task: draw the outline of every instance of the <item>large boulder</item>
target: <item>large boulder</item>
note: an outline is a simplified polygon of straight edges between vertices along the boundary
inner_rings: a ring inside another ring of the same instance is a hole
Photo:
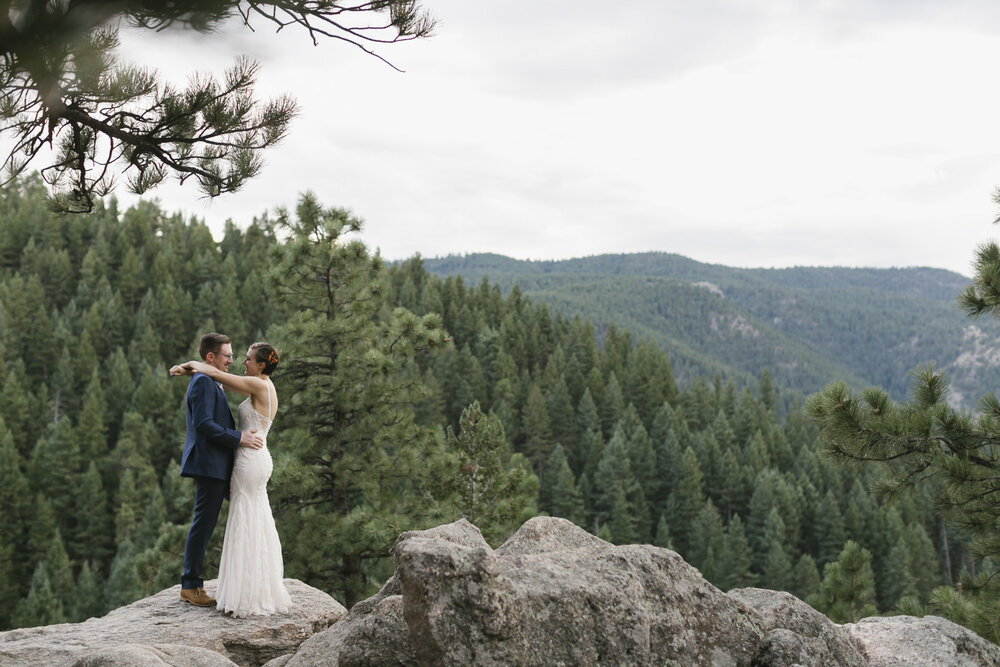
[[[920,618],[910,616],[867,617],[856,623],[843,625],[844,630],[856,641],[871,667],[909,666],[916,667],[944,665],[968,667],[975,666],[1000,666],[1000,647],[982,638],[969,630],[946,619],[934,616],[928,616]]]
[[[343,667],[349,665],[418,665],[417,660],[403,615],[402,598],[396,577],[392,577],[376,595],[353,606],[346,617],[328,629],[309,638],[288,661],[280,665],[274,664],[266,667],[309,667],[320,664],[330,667]]]
[[[559,518],[530,519],[501,547],[493,551],[475,526],[464,520],[399,536],[392,551],[396,572],[376,595],[355,605],[349,612],[326,594],[295,580],[285,580],[295,604],[287,614],[240,619],[180,602],[178,586],[86,622],[0,632],[0,665],[62,665],[84,667],[222,667],[236,665],[275,667],[418,665],[753,665],[757,667],[825,666],[954,665],[1000,666],[1000,648],[942,618],[887,617],[839,626],[788,593],[750,588],[723,593],[709,584],[674,552],[649,546],[614,546]]]
[[[200,647],[163,644],[148,645],[136,644],[130,644],[87,651],[73,663],[73,667],[235,667],[236,663],[213,651]]]
[[[285,663],[270,665],[266,667],[307,667],[318,664],[334,667],[350,665],[417,665],[417,657],[403,613],[403,598],[398,576],[393,575],[376,595],[354,605],[346,617],[327,630],[316,634],[304,643],[293,657]],[[456,522],[421,531],[413,531],[402,534],[396,542],[415,536],[423,536],[459,546],[474,547],[485,543],[477,527],[463,519]]]
[[[757,663],[771,667],[824,667],[830,665],[842,667],[863,667],[869,664],[849,633],[807,604],[789,593],[755,588],[744,588],[730,591],[728,595],[740,601],[755,610],[759,615],[766,634],[757,656]]]
[[[270,616],[256,616],[236,619],[213,608],[195,607],[180,600],[177,586],[113,611],[101,618],[93,618],[81,623],[19,629],[0,633],[0,665],[206,665],[236,664],[256,667],[282,655],[294,653],[303,641],[333,624],[348,613],[344,607],[325,593],[294,579],[285,579],[293,603],[289,612]],[[214,591],[215,581],[205,583],[210,594]]]
[[[595,537],[561,518],[537,518],[530,520],[496,552],[464,521],[449,529],[462,534],[463,543],[428,531],[402,534],[392,549],[402,597],[402,611],[418,663],[446,665],[567,664],[689,664],[750,665],[764,636],[757,615],[745,605],[714,588],[674,552],[649,546],[614,546]]]

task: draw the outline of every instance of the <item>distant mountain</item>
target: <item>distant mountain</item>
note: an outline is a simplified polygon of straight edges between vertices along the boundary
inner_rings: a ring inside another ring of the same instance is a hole
[[[474,254],[422,260],[428,271],[439,276],[460,275],[467,287],[487,278],[507,292],[516,284],[523,293],[566,315],[589,318],[601,333],[611,324],[658,342],[669,354],[679,380],[716,371],[732,377],[757,376],[767,366],[778,384],[810,394],[833,380],[843,380],[855,387],[881,385],[897,399],[905,398],[910,386],[910,370],[925,363],[945,371],[952,381],[952,403],[972,407],[980,395],[1000,387],[1000,323],[986,318],[970,321],[956,307],[956,296],[970,280],[950,271],[929,268],[871,269],[800,267],[785,269],[742,269],[702,263],[675,254],[651,253],[604,255],[557,261],[522,261],[494,254]]]

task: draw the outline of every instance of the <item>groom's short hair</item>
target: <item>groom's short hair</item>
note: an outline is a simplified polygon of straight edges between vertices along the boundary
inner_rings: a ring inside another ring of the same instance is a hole
[[[208,353],[218,353],[222,345],[227,344],[231,344],[230,338],[224,334],[216,333],[208,333],[201,337],[199,345],[199,353],[202,360],[206,359]]]

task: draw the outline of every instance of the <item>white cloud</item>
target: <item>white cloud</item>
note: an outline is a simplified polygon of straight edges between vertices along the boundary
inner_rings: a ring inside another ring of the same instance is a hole
[[[263,61],[260,89],[269,95],[292,92],[303,108],[285,143],[267,155],[265,171],[241,193],[205,203],[192,188],[165,187],[156,192],[165,207],[203,216],[216,226],[229,217],[241,223],[275,205],[293,205],[298,193],[311,188],[325,204],[349,207],[367,220],[366,238],[389,258],[487,250],[530,259],[655,249],[686,254],[698,260],[747,266],[822,264],[892,266],[929,264],[966,272],[975,245],[990,233],[995,210],[989,196],[1000,181],[1000,126],[994,118],[1000,95],[991,83],[1000,45],[994,5],[975,1],[874,3],[851,0],[812,3],[724,0],[702,3],[636,1],[612,5],[585,0],[491,3],[438,0],[432,6],[442,23],[432,39],[379,49],[407,72],[400,74],[362,53],[332,42],[313,47],[301,33],[229,32],[214,36],[126,34],[126,53],[182,82],[188,72],[204,68],[219,73],[236,55],[247,52]]]

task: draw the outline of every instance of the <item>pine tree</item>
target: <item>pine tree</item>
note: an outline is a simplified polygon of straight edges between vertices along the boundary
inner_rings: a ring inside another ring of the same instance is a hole
[[[560,374],[546,397],[546,405],[548,413],[550,430],[553,441],[563,445],[567,457],[577,458],[577,444],[578,438],[576,428],[574,411],[569,392],[564,377]]]
[[[875,501],[864,487],[861,479],[855,479],[849,492],[847,506],[843,513],[844,526],[847,537],[856,541],[864,547],[869,549],[877,560],[879,554],[878,549],[879,537],[877,529],[877,519],[878,507]]]
[[[28,456],[34,443],[31,439],[31,432],[29,424],[30,416],[28,392],[24,389],[22,371],[18,368],[14,368],[7,373],[0,392],[0,414],[18,452],[23,457]]]
[[[166,507],[162,493],[158,487],[154,491],[147,504],[141,520],[136,528],[133,540],[137,552],[141,552],[147,548],[152,547],[157,541],[163,527],[167,523],[166,514]]]
[[[401,372],[413,357],[449,342],[436,315],[417,316],[400,308],[379,316],[385,282],[382,261],[348,233],[360,230],[361,222],[342,209],[324,209],[311,194],[301,198],[295,220],[283,213],[282,222],[291,234],[272,265],[274,288],[286,305],[283,324],[269,333],[284,355],[274,380],[286,406],[280,433],[275,433],[275,451],[281,451],[271,480],[279,530],[283,531],[287,574],[318,583],[350,605],[374,587],[365,574],[365,563],[385,557],[393,539],[403,530],[420,528],[440,520],[449,500],[444,483],[453,469],[454,459],[446,454],[443,440],[413,421],[412,405],[424,394],[419,383]]]
[[[134,315],[139,303],[140,298],[146,287],[142,281],[139,258],[134,247],[129,246],[126,250],[116,276],[115,287],[121,294],[129,314]]]
[[[799,559],[794,568],[792,573],[791,592],[797,597],[802,600],[807,600],[812,596],[819,593],[821,584],[819,572],[814,559],[809,554],[803,554]]]
[[[132,509],[138,518],[146,501],[152,494],[157,485],[157,472],[150,461],[151,457],[150,452],[151,443],[159,441],[157,430],[140,412],[131,409],[125,413],[117,442],[109,458],[105,481],[122,481],[126,475],[130,474],[135,496],[130,496],[130,502],[136,503]],[[121,505],[121,499],[116,497],[116,504]],[[163,447],[159,449],[170,449]]]
[[[819,595],[808,601],[837,623],[855,622],[861,618],[879,613],[875,607],[874,577],[871,568],[869,552],[852,541],[848,541],[837,560],[826,565]]]
[[[648,505],[632,470],[627,452],[627,442],[625,432],[618,426],[607,444],[593,477],[594,501],[593,507],[598,522],[611,522],[616,512],[618,529],[611,529],[616,541],[620,543],[640,541],[647,542],[651,539],[652,525]],[[629,515],[627,522],[623,518],[625,514]]]
[[[751,491],[751,478],[748,470],[741,469],[736,452],[731,449],[723,454],[720,471],[724,486],[717,493],[720,505],[720,509],[724,517],[732,517],[737,514],[747,514]]]
[[[3,546],[0,560],[7,566],[0,574],[0,628],[5,626],[14,603],[21,595],[23,584],[28,578],[31,566],[35,561],[29,553],[27,545],[29,522],[32,513],[29,505],[31,498],[28,483],[22,472],[22,465],[11,434],[5,427],[4,421],[0,418],[0,508],[4,508],[0,514],[0,542]]]
[[[599,413],[589,388],[585,388],[577,406],[576,414],[577,426],[578,432],[583,433],[590,431],[599,431],[601,427]]]
[[[787,590],[790,586],[792,565],[784,542],[785,536],[785,527],[777,508],[772,508],[768,514],[764,525],[762,538],[758,549],[754,554],[754,563],[756,571],[760,574],[762,586],[775,590]]]
[[[71,357],[68,346],[64,345],[53,370],[50,379],[49,386],[51,398],[50,407],[50,421],[55,424],[62,420],[68,420],[67,416],[76,412],[78,395],[75,391],[75,386]],[[60,320],[57,324],[65,327],[65,321]]]
[[[6,629],[10,626],[11,614],[16,604],[22,595],[21,582],[15,567],[15,545],[10,535],[0,531],[0,629]]]
[[[92,369],[90,379],[86,388],[82,411],[77,426],[75,435],[79,445],[80,454],[83,460],[93,462],[100,459],[106,455],[108,450],[107,431],[105,424],[105,396],[101,386],[99,370],[96,364]]]
[[[135,486],[134,477],[132,470],[126,469],[121,479],[115,498],[117,508],[115,516],[115,542],[120,545],[124,540],[134,537],[135,530],[140,520],[141,514],[140,508],[142,504],[140,496]]]
[[[636,542],[637,533],[631,505],[628,501],[626,494],[620,482],[615,481],[610,488],[605,490],[606,520],[602,526],[602,531],[607,530],[605,539],[616,544],[630,544]]]
[[[765,527],[772,509],[776,510],[784,525],[785,536],[782,542],[790,558],[796,558],[798,554],[796,549],[799,542],[799,525],[802,502],[787,479],[776,470],[769,468],[762,471],[755,480],[753,493],[750,500],[746,526],[747,535],[755,554],[758,559],[770,549]],[[759,571],[764,565],[757,559],[755,566]]]
[[[74,500],[72,524],[67,532],[67,548],[74,559],[90,559],[98,563],[107,563],[114,551],[112,522],[106,493],[95,461],[90,461],[88,469],[78,477],[77,485],[71,490]]]
[[[678,393],[669,359],[652,340],[643,339],[630,351],[624,370],[623,381],[628,402],[634,404],[643,423],[651,423],[660,407],[665,403],[672,404],[677,401]]]
[[[711,500],[706,500],[704,505],[696,517],[695,524],[698,528],[690,534],[690,545],[688,551],[682,554],[689,563],[700,570],[705,578],[714,583],[718,582],[718,573],[708,566],[708,553],[717,554],[724,550],[723,544],[725,534],[722,519],[717,509]],[[712,567],[716,567],[718,563],[711,563]]]
[[[909,402],[895,404],[882,389],[870,388],[855,396],[844,383],[833,383],[809,400],[808,411],[819,426],[828,455],[837,460],[855,462],[892,461],[892,465],[879,467],[874,490],[880,499],[901,498],[909,489],[928,490],[937,509],[950,521],[963,527],[974,539],[970,544],[972,556],[977,559],[1000,558],[1000,513],[992,499],[994,471],[1000,469],[1000,432],[997,427],[1000,401],[994,394],[983,397],[979,405],[980,414],[976,417],[958,411],[946,404],[948,382],[928,366],[913,372],[914,384]],[[1000,246],[989,244],[979,250],[976,265],[976,281],[960,298],[968,314],[998,313],[998,293],[992,277],[1000,263]],[[1000,583],[987,579],[991,592],[971,594],[968,599],[975,605],[996,598],[1000,590]],[[1000,629],[985,625],[985,636],[993,640],[1000,638]],[[987,614],[992,613],[993,603],[986,603]],[[941,607],[958,610],[960,604]],[[940,570],[935,568],[932,576],[937,577]]]
[[[565,518],[582,527],[585,526],[586,516],[582,495],[574,477],[561,445],[556,445],[546,464],[546,478],[547,487],[543,487],[543,492],[540,496],[540,509],[547,512],[552,516]]]
[[[779,542],[772,542],[765,556],[760,578],[763,586],[773,590],[786,591],[793,587],[793,577],[792,564],[784,547]]]
[[[885,601],[888,608],[895,608],[901,599],[907,596],[915,597],[918,595],[916,578],[914,576],[913,564],[906,540],[901,538],[889,552],[886,564]]]
[[[628,441],[626,447],[632,469],[646,499],[654,497],[658,490],[658,481],[656,477],[657,463],[656,456],[651,440],[642,424],[638,423],[628,434]]]
[[[32,454],[28,478],[32,488],[58,490],[51,498],[53,508],[63,527],[71,514],[73,499],[71,494],[61,491],[72,489],[81,465],[78,443],[69,417],[65,416],[45,430],[45,435],[38,440]]]
[[[544,397],[540,388],[537,384],[532,384],[522,412],[522,429],[525,439],[523,451],[532,463],[540,478],[544,484],[543,467],[544,463],[550,454],[553,444],[550,430],[548,413]]]
[[[130,365],[121,347],[114,350],[104,367],[106,375],[102,385],[105,389],[106,404],[105,421],[108,431],[108,442],[116,442],[122,421],[123,413],[129,404],[135,388]]]
[[[538,480],[531,474],[523,457],[512,454],[505,439],[502,425],[496,415],[484,415],[478,402],[473,402],[461,415],[457,434],[449,427],[447,433],[448,448],[456,457],[456,469],[453,476],[457,484],[458,504],[462,515],[479,528],[488,542],[499,544],[536,511],[535,500],[538,493]]]
[[[58,210],[77,212],[100,210],[99,199],[113,190],[115,169],[129,167],[128,189],[137,195],[156,187],[170,174],[183,183],[192,178],[206,197],[239,190],[263,167],[261,152],[282,139],[298,107],[288,95],[263,103],[255,98],[254,87],[260,65],[246,57],[238,59],[221,82],[209,76],[192,77],[183,91],[162,83],[155,72],[120,63],[118,27],[123,21],[148,30],[177,26],[205,32],[234,27],[230,19],[242,9],[232,0],[202,0],[176,3],[120,2],[81,6],[73,2],[52,6],[40,1],[19,6],[18,22],[6,21],[0,29],[0,77],[5,83],[5,93],[16,92],[4,109],[2,128],[11,135],[5,167],[11,169],[11,180],[42,159],[51,189],[50,205]],[[278,13],[244,11],[242,24],[252,30],[251,19],[281,29],[291,25],[301,26],[312,40],[321,35],[358,47],[382,60],[372,47],[429,36],[435,22],[417,1],[392,0],[370,4],[289,2]],[[49,154],[38,155],[33,143],[53,133],[66,138]],[[352,14],[352,21],[343,22],[344,12]]]
[[[52,504],[44,494],[39,491],[35,499],[26,546],[26,559],[28,563],[37,563],[44,559],[58,531],[57,519]]]
[[[111,564],[105,592],[105,608],[114,609],[131,603],[143,597],[144,593],[137,573],[135,548],[130,538],[126,537],[119,543],[117,552]]]
[[[844,524],[836,498],[832,491],[828,491],[821,502],[817,507],[811,526],[817,545],[817,562],[821,566],[838,558],[846,539]]]
[[[776,396],[769,368],[765,367],[761,373],[758,383],[758,395],[765,408],[772,413],[775,410]]]
[[[72,603],[68,617],[71,622],[79,622],[101,615],[104,610],[101,598],[99,581],[89,561],[84,561],[76,580],[72,597]]]
[[[59,602],[62,609],[66,610],[70,607],[74,586],[72,566],[64,546],[61,534],[57,528],[44,560],[52,593]]]
[[[180,463],[172,459],[164,473],[159,487],[163,495],[167,521],[178,524],[189,522],[191,518],[191,500],[194,496],[194,481],[187,477],[180,477]]]
[[[138,588],[147,596],[174,585],[177,577],[177,573],[183,570],[183,558],[188,527],[187,523],[182,525],[166,523],[161,525],[155,544],[136,554],[134,561],[134,570],[137,578]],[[211,542],[207,560],[213,569],[217,568],[216,556],[218,552],[218,537],[222,530],[217,530]]]
[[[658,521],[654,540],[653,544],[658,547],[665,548],[673,550],[672,539],[670,533],[670,529],[665,514],[661,514]]]
[[[908,552],[911,566],[911,574],[916,584],[916,595],[920,601],[924,602],[930,599],[932,591],[942,584],[941,568],[934,545],[923,526],[919,524],[912,524],[907,527],[904,539],[906,548]]]
[[[674,418],[673,412],[669,405],[664,404],[657,414],[650,434],[656,460],[656,475],[657,485],[656,490],[650,497],[651,507],[662,512],[665,508],[667,499],[676,486],[678,470],[682,453],[679,437],[672,425]]]
[[[753,586],[757,579],[752,570],[752,552],[739,515],[735,515],[727,526],[723,544],[723,548],[719,555],[718,562],[719,579],[717,585],[723,590]]]
[[[66,618],[62,604],[58,597],[53,592],[44,561],[35,567],[27,597],[18,602],[11,621],[13,627],[32,627],[56,624],[65,622]]]
[[[601,407],[601,422],[603,431],[606,437],[610,437],[615,426],[624,414],[626,406],[623,394],[617,378],[613,370],[609,375],[603,393],[604,397],[604,401]]]
[[[667,520],[671,528],[674,544],[680,553],[686,553],[690,546],[693,534],[697,529],[695,519],[705,502],[702,486],[702,474],[694,451],[689,446],[682,455],[678,469],[678,484],[668,500]]]

